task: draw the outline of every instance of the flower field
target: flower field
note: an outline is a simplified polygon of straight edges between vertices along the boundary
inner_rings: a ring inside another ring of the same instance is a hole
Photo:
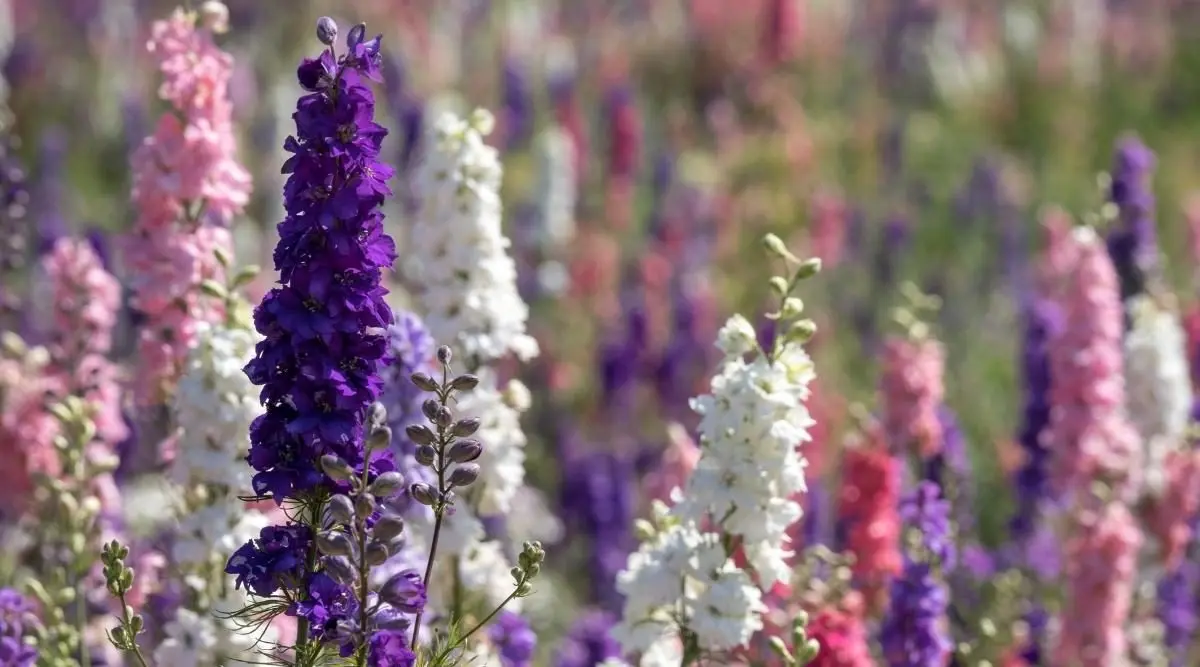
[[[0,667],[416,667],[1193,667],[1200,664],[1200,319],[1200,8],[1179,0],[558,0],[0,0],[0,638]]]

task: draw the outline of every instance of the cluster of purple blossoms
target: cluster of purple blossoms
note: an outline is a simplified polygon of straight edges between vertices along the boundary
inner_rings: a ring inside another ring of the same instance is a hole
[[[260,398],[266,410],[250,427],[251,446],[247,460],[255,472],[252,481],[254,492],[279,504],[291,499],[307,509],[306,524],[268,527],[234,554],[226,567],[238,585],[263,597],[283,591],[288,614],[301,618],[308,638],[339,643],[344,656],[358,649],[345,630],[370,634],[367,650],[370,665],[411,665],[416,660],[402,636],[412,622],[407,616],[424,608],[425,590],[420,579],[406,587],[390,581],[377,594],[384,604],[375,604],[349,586],[348,567],[332,568],[329,558],[316,560],[317,547],[328,538],[351,549],[347,536],[328,524],[320,509],[333,493],[346,492],[350,475],[378,479],[396,467],[387,447],[373,457],[364,442],[372,428],[372,438],[389,436],[369,410],[381,394],[392,345],[385,330],[394,323],[380,279],[396,257],[394,242],[383,231],[382,206],[393,170],[378,159],[386,130],[374,121],[375,99],[367,81],[380,81],[380,38],[365,40],[365,26],[355,26],[347,36],[345,53],[335,54],[336,23],[322,18],[317,35],[328,47],[317,59],[304,59],[296,74],[305,91],[294,112],[296,131],[283,145],[291,155],[282,169],[289,177],[284,189],[286,219],[277,226],[280,238],[273,257],[281,279],[255,311],[255,328],[264,337],[245,371],[253,383],[262,387]],[[372,609],[369,628],[359,628],[364,602]],[[378,510],[362,520],[360,530],[370,529],[380,518]]]
[[[906,548],[904,569],[892,582],[890,592],[890,608],[881,625],[879,638],[886,664],[892,667],[920,667],[945,663],[951,651],[951,643],[947,630],[947,612],[950,600],[949,592],[941,574],[945,570],[953,568],[956,556],[951,530],[949,503],[941,498],[938,486],[932,482],[922,481],[902,506],[901,515],[911,536],[915,538]]]
[[[15,667],[33,667],[38,657],[38,650],[25,642],[25,637],[33,632],[38,624],[34,606],[29,600],[13,589],[0,589],[0,665]]]
[[[384,234],[382,206],[393,170],[378,159],[385,128],[374,122],[374,95],[365,80],[379,81],[379,37],[366,42],[360,25],[348,37],[348,52],[337,58],[331,46],[317,59],[306,59],[297,70],[300,83],[309,93],[301,98],[293,115],[298,132],[286,140],[284,149],[293,154],[284,165],[286,219],[278,225],[280,240],[273,254],[282,285],[269,291],[255,312],[255,328],[265,337],[245,372],[261,390],[265,413],[251,427],[250,465],[254,468],[253,490],[281,502],[284,498],[302,496],[330,482],[316,464],[323,454],[333,454],[354,467],[361,465],[364,416],[367,407],[379,397],[388,346],[382,331],[392,323],[392,314],[383,297],[382,272],[397,257],[393,240]]]
[[[489,643],[497,650],[500,659],[501,667],[531,667],[537,644],[537,636],[525,618],[514,612],[504,609],[497,617],[495,622],[488,630]]]

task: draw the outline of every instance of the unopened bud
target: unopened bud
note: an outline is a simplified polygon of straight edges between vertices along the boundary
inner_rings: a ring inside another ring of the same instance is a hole
[[[436,355],[440,364],[445,365],[449,365],[453,357],[452,351],[450,347],[442,344],[437,350]]]
[[[320,459],[320,464],[323,471],[331,478],[338,481],[346,481],[353,475],[353,471],[347,463],[335,455],[331,454],[325,454]]]
[[[368,487],[368,492],[380,498],[389,498],[399,492],[403,487],[404,483],[404,479],[400,472],[392,471],[388,471],[378,476]]]
[[[352,523],[354,516],[354,511],[352,502],[349,497],[343,494],[336,494],[330,499],[329,512],[334,521],[345,524]]]
[[[376,508],[376,504],[374,496],[369,493],[364,493],[355,497],[355,511],[357,516],[364,519],[372,514]]]
[[[352,550],[352,545],[348,537],[345,533],[338,531],[324,531],[317,534],[316,544],[321,553],[331,556],[347,556],[351,554]]]
[[[479,380],[478,376],[471,374],[464,374],[453,379],[451,383],[451,388],[458,391],[469,391],[473,389],[479,384]]]
[[[372,536],[376,539],[383,541],[388,541],[393,539],[402,534],[405,526],[403,519],[396,515],[385,515],[378,520],[372,528]]]
[[[468,463],[476,460],[481,456],[483,449],[482,444],[477,440],[471,439],[457,440],[450,448],[448,454],[450,460],[456,463]]]
[[[367,414],[367,421],[369,425],[376,426],[383,425],[387,419],[387,410],[383,403],[376,401],[369,406]]]
[[[406,434],[411,441],[418,445],[430,445],[435,442],[436,437],[430,428],[422,424],[411,424],[405,428]]]
[[[770,233],[763,237],[763,246],[771,253],[783,259],[795,261],[798,259],[787,248],[783,241],[776,234]]]
[[[420,372],[415,372],[410,377],[411,382],[420,389],[427,392],[436,392],[439,388],[438,384],[427,374]]]
[[[216,0],[208,0],[201,5],[199,12],[200,24],[215,34],[220,34],[224,33],[228,30],[229,18],[229,10],[223,3]]]
[[[338,27],[335,21],[331,18],[327,16],[323,16],[318,19],[316,26],[316,34],[319,41],[326,46],[332,46],[336,40],[338,33]]]
[[[410,494],[414,500],[423,505],[432,506],[436,503],[436,492],[430,485],[422,483],[415,483],[410,488]]]
[[[477,464],[470,463],[457,466],[451,473],[449,480],[450,486],[463,487],[468,486],[475,482],[480,472],[480,468]]]
[[[434,418],[434,422],[441,428],[446,428],[450,426],[453,421],[453,413],[448,408],[443,406],[444,407],[440,407]]]
[[[781,313],[782,317],[789,320],[800,316],[804,310],[804,305],[802,300],[796,297],[787,297],[784,301]]]
[[[353,26],[348,33],[346,43],[348,48],[352,51],[356,46],[364,41],[366,32],[366,24],[360,23]]]
[[[477,418],[466,418],[456,421],[451,428],[450,434],[455,437],[466,437],[472,435],[480,428],[481,420]]]
[[[422,445],[416,449],[415,457],[418,463],[425,466],[432,466],[436,459],[437,451],[432,445]]]
[[[385,448],[391,443],[392,437],[392,432],[391,427],[383,426],[373,430],[370,434],[366,441],[366,448],[370,451],[379,450]]]
[[[802,262],[795,273],[795,281],[804,280],[812,277],[818,274],[822,267],[822,262],[820,258],[810,258]]]
[[[344,585],[351,585],[355,578],[353,568],[349,560],[342,556],[330,556],[323,560],[324,568],[325,572],[336,581]]]
[[[436,421],[436,417],[441,406],[441,405],[437,400],[431,399],[427,399],[422,404],[422,412],[425,417],[431,421]]]
[[[390,554],[387,547],[384,543],[377,541],[373,541],[368,544],[365,552],[366,562],[372,566],[378,566],[383,564],[388,558]]]
[[[775,276],[770,279],[769,283],[772,290],[781,296],[785,296],[790,292],[790,287],[787,280],[780,276]]]

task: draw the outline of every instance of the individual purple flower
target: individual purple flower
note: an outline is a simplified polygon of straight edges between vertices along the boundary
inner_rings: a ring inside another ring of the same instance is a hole
[[[372,633],[368,646],[368,664],[374,667],[413,667],[416,663],[416,656],[410,649],[406,633],[394,631],[379,631]]]
[[[1118,143],[1112,168],[1109,199],[1117,207],[1119,220],[1107,237],[1107,247],[1120,279],[1122,300],[1145,290],[1147,274],[1157,264],[1159,252],[1154,217],[1155,201],[1150,181],[1156,162],[1154,153],[1136,137],[1126,137]]]
[[[398,611],[410,614],[421,613],[427,601],[426,589],[421,574],[414,570],[407,570],[391,576],[380,588],[378,592],[380,599]]]
[[[502,667],[531,667],[537,644],[537,635],[522,616],[509,610],[503,610],[496,618],[495,622],[488,628],[488,637],[491,645],[498,651]]]
[[[294,603],[289,610],[289,614],[306,620],[313,637],[317,639],[336,639],[337,623],[353,619],[358,610],[357,601],[349,589],[322,572],[313,575],[308,582],[304,599]]]
[[[292,588],[304,580],[306,573],[306,559],[311,541],[311,532],[307,526],[293,524],[285,526],[268,526],[261,529],[259,538],[246,543],[231,556],[224,572],[236,576],[235,586],[250,591],[259,596],[268,596],[283,588]]]
[[[575,621],[567,635],[555,652],[552,667],[593,667],[610,658],[620,658],[622,654],[622,646],[612,635],[612,630],[618,620],[606,611],[587,611]]]

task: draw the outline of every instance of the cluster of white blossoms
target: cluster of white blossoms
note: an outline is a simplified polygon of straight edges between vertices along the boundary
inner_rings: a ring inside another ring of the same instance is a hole
[[[700,458],[684,490],[675,489],[672,508],[656,507],[658,527],[640,547],[618,578],[618,588],[625,596],[623,620],[614,632],[628,653],[640,655],[641,666],[679,665],[680,638],[685,632],[700,651],[725,651],[746,645],[763,626],[763,591],[790,577],[787,529],[803,515],[793,496],[806,490],[804,471],[806,463],[796,447],[808,440],[812,418],[804,405],[814,373],[812,362],[798,343],[785,339],[771,358],[758,349],[754,329],[744,317],[734,315],[719,332],[717,345],[725,357],[711,384],[711,394],[694,399],[691,406],[700,416]],[[740,543],[750,567],[744,570],[733,563],[730,545]]]
[[[258,337],[251,329],[235,326],[201,324],[180,380],[171,408],[180,432],[168,476],[180,487],[181,504],[176,508],[178,523],[171,553],[173,564],[183,572],[186,587],[184,604],[165,628],[165,638],[154,651],[156,665],[218,664],[222,660],[240,661],[254,659],[259,633],[248,634],[229,615],[248,604],[244,592],[222,585],[220,572],[229,556],[270,522],[262,512],[248,511],[237,495],[250,484],[249,472],[243,461],[249,446],[248,435],[251,422],[262,412],[257,391],[242,369],[254,356]]]
[[[414,259],[407,270],[415,286],[424,321],[433,339],[449,344],[467,359],[495,360],[512,353],[524,361],[538,355],[537,342],[525,332],[529,309],[517,292],[515,263],[508,254],[509,240],[502,232],[500,188],[501,167],[497,151],[483,141],[495,123],[490,113],[479,109],[468,120],[446,112],[438,118],[425,144],[424,158],[416,176],[416,188],[421,194],[420,209],[410,229],[408,255]]]
[[[1185,443],[1193,399],[1187,353],[1186,335],[1177,315],[1148,296],[1139,296],[1129,300],[1128,307],[1131,315],[1132,327],[1125,339],[1125,358],[1126,404],[1129,417],[1144,442],[1145,489],[1150,494],[1159,494],[1165,486],[1165,463],[1170,452],[1180,450]]]
[[[766,587],[789,580],[790,574],[787,529],[802,517],[802,509],[793,497],[807,490],[805,479],[806,462],[797,447],[810,439],[809,428],[815,423],[805,405],[815,373],[811,359],[799,344],[782,345],[775,360],[758,353],[748,362],[744,356],[757,350],[755,330],[745,318],[735,314],[719,332],[717,344],[726,357],[711,384],[711,394],[692,399],[692,409],[702,416],[699,428],[701,455],[677,511],[696,522],[711,516],[723,532],[739,537],[748,559]]]
[[[530,407],[529,391],[517,380],[502,386],[492,364],[511,355],[524,362],[538,355],[538,344],[526,331],[528,308],[517,291],[515,263],[508,253],[510,242],[503,232],[500,187],[502,172],[498,152],[483,141],[495,124],[487,110],[477,110],[467,119],[445,111],[438,116],[425,143],[414,186],[422,199],[409,233],[409,255],[414,259],[407,269],[422,320],[433,339],[452,347],[456,367],[479,376],[478,386],[458,396],[455,410],[463,416],[479,418],[482,424],[473,437],[483,444],[479,476],[443,520],[438,546],[439,562],[428,585],[429,609],[445,611],[455,582],[470,595],[497,605],[512,592],[511,560],[500,541],[488,540],[480,517],[501,517],[513,510],[513,502],[524,484],[526,439],[519,418]],[[411,540],[418,553],[431,542],[432,515],[421,515],[409,523]]]

